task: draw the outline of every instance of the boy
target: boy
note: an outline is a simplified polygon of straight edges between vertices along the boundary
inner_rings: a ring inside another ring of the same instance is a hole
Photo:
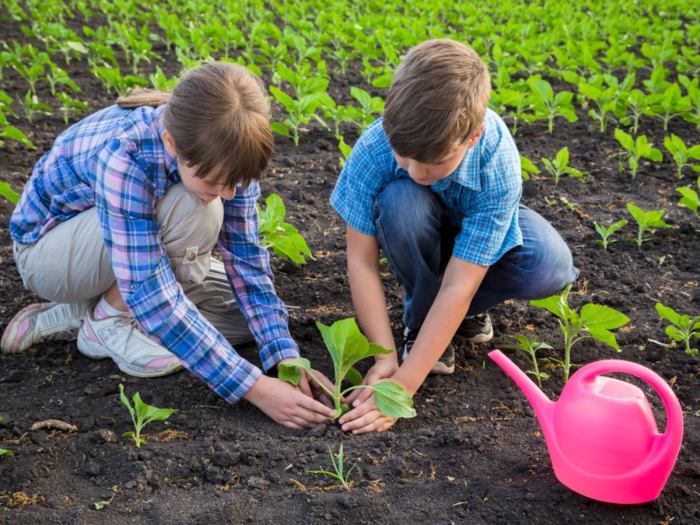
[[[397,353],[378,357],[364,380],[368,385],[388,377],[402,384],[412,396],[430,373],[449,374],[454,372],[454,350],[450,341],[456,333],[471,342],[488,342],[494,335],[487,309],[509,298],[540,298],[556,293],[578,277],[568,247],[550,224],[535,212],[520,204],[522,182],[519,154],[507,127],[495,113],[487,109],[491,83],[486,67],[472,48],[449,39],[427,41],[409,51],[396,73],[386,101],[384,115],[364,131],[343,169],[331,198],[331,204],[347,224],[347,254],[349,283],[358,320],[370,341],[395,349],[379,273],[379,247],[383,250],[392,271],[404,289],[403,341],[400,348],[403,363],[399,366]],[[358,390],[349,400],[354,408],[340,419],[343,429],[359,433],[387,430],[396,421],[378,412],[370,392]]]

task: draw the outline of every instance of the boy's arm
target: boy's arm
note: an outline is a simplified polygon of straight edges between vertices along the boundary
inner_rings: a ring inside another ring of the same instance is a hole
[[[395,345],[386,306],[385,296],[379,270],[379,248],[376,238],[359,232],[348,224],[347,229],[347,255],[348,275],[354,307],[360,326],[369,340],[386,348],[395,349]],[[375,364],[364,377],[363,384],[372,384],[381,379],[391,377],[398,368],[398,359],[395,351],[390,354],[375,356]],[[347,398],[348,403],[363,402],[373,394],[370,389],[359,389],[352,392]]]
[[[489,267],[477,265],[452,256],[447,266],[440,290],[419,332],[418,337],[408,357],[391,378],[399,383],[412,395],[419,389],[433,365],[444,351],[467,313],[469,306]],[[386,430],[394,424],[395,419],[385,416],[379,412],[372,397],[340,418],[340,423],[344,431],[352,431],[356,434]]]

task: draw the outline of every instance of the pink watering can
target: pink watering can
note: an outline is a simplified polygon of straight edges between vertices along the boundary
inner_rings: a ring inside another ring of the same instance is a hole
[[[556,477],[563,484],[572,490],[590,498],[610,503],[637,504],[651,501],[657,498],[669,477],[679,453],[683,432],[683,416],[679,402],[669,385],[656,373],[641,365],[623,360],[603,360],[591,363],[578,370],[566,384],[557,402],[550,401],[531,379],[500,351],[496,350],[488,354],[522,390],[531,404],[542,428]],[[659,434],[652,410],[643,391],[631,383],[603,376],[609,373],[626,373],[644,380],[654,388],[664,404],[667,416],[666,431]]]

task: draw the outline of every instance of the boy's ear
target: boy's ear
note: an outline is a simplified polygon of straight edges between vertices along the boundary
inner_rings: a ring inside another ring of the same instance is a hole
[[[167,130],[163,130],[161,137],[166,149],[173,157],[177,157],[176,152],[174,138]]]
[[[469,148],[473,147],[479,139],[482,134],[484,130],[484,126],[482,125],[474,134],[470,140],[468,147]]]

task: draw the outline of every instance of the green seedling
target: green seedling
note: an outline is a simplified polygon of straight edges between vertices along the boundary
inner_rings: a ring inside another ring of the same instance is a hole
[[[540,371],[536,355],[539,350],[546,349],[553,349],[550,345],[545,343],[536,341],[534,337],[531,338],[521,335],[514,336],[517,344],[510,346],[506,346],[503,348],[519,350],[524,352],[529,355],[532,362],[533,368],[532,370],[527,370],[527,373],[533,375],[537,380],[541,389],[542,386],[542,380],[550,379],[547,373]]]
[[[646,158],[659,163],[662,159],[661,151],[653,147],[653,144],[649,143],[645,135],[641,135],[634,139],[628,134],[618,128],[615,131],[614,135],[625,151],[621,154],[627,159],[631,177],[633,179],[635,178],[639,167],[639,162],[641,158]]]
[[[0,448],[0,457],[5,456],[13,456],[14,454],[11,450]],[[4,420],[3,416],[0,416],[0,421]]]
[[[691,147],[687,147],[683,140],[673,133],[670,137],[665,137],[664,142],[664,147],[671,154],[676,165],[676,176],[678,179],[682,178],[684,168],[690,165],[693,171],[700,172],[700,165],[692,163],[691,159],[700,161],[700,143]]]
[[[626,105],[626,116],[621,119],[626,126],[631,126],[632,130],[632,135],[635,136],[638,134],[639,123],[642,115],[646,115],[649,111],[649,101],[647,95],[638,89],[633,89],[621,95],[625,105]]]
[[[106,88],[115,92],[119,96],[125,96],[134,86],[139,86],[143,87],[148,85],[148,81],[142,77],[128,74],[123,76],[118,67],[110,67],[98,66],[93,69],[93,74],[101,80]]]
[[[568,381],[571,367],[571,350],[574,344],[583,339],[590,338],[605,344],[620,352],[621,350],[612,331],[628,323],[629,318],[615,309],[602,305],[591,303],[583,305],[579,313],[568,305],[568,296],[572,285],[568,285],[561,294],[530,301],[532,305],[545,309],[556,316],[562,333],[564,337],[564,359],[562,364],[564,372],[564,382]]]
[[[342,488],[349,491],[351,488],[351,482],[349,482],[349,476],[356,466],[354,463],[346,472],[343,443],[341,443],[337,454],[334,454],[331,448],[328,449],[332,470],[310,470],[306,473],[323,475],[336,480],[339,482]]]
[[[555,186],[558,185],[559,179],[563,174],[567,174],[579,180],[583,179],[587,174],[568,165],[569,159],[569,152],[568,147],[562,147],[557,153],[554,159],[551,160],[546,158],[541,159],[547,172],[553,176]]]
[[[498,113],[512,120],[511,131],[513,135],[517,134],[519,122],[528,120],[525,111],[531,106],[531,101],[527,91],[528,87],[522,80],[521,83],[511,85],[515,89],[500,87],[491,92],[490,106]]]
[[[68,124],[72,116],[77,116],[89,109],[88,105],[84,102],[73,98],[68,93],[62,92],[58,92],[57,97],[61,104],[60,107],[61,113],[65,124]]]
[[[580,95],[584,99],[590,100],[594,103],[596,107],[589,110],[588,115],[593,119],[599,122],[599,130],[602,134],[606,131],[607,127],[614,115],[619,113],[619,100],[622,94],[628,86],[630,87],[634,84],[635,76],[632,74],[627,76],[622,85],[618,83],[617,78],[612,75],[593,75],[590,79],[578,83],[578,87]]]
[[[119,387],[121,403],[129,410],[134,428],[134,431],[125,432],[122,436],[132,438],[137,448],[144,444],[146,439],[141,436],[142,429],[152,421],[166,421],[177,409],[160,408],[146,404],[142,401],[139,392],[135,393],[132,397],[132,403],[124,393],[124,388],[121,383]]]
[[[699,208],[700,204],[698,194],[699,193],[692,188],[688,186],[684,187],[676,188],[676,191],[681,194],[682,198],[677,205],[685,207],[692,211],[699,220],[700,218]],[[698,177],[696,184],[699,191],[700,191],[700,177]]]
[[[15,205],[19,202],[20,195],[12,189],[8,182],[0,182],[0,195],[7,199],[11,204]]]
[[[674,343],[683,341],[685,349],[685,354],[691,356],[698,355],[699,352],[697,348],[691,348],[690,340],[700,338],[700,316],[691,317],[686,314],[680,314],[670,307],[666,306],[661,303],[656,303],[655,307],[658,315],[663,319],[670,323],[665,329],[666,334]]]
[[[275,86],[270,86],[270,92],[273,96],[286,110],[287,116],[281,121],[272,122],[271,125],[272,130],[279,135],[287,137],[292,137],[295,145],[299,145],[300,133],[300,128],[309,123],[313,118],[320,122],[321,120],[316,113],[319,108],[323,106],[329,96],[325,91],[312,93],[304,95],[299,98],[294,98]],[[321,124],[326,126],[325,122]]]
[[[19,102],[22,108],[25,116],[30,123],[33,121],[36,114],[46,116],[52,114],[52,108],[50,105],[40,101],[37,95],[27,91],[24,96],[24,100]]]
[[[112,493],[112,496],[107,500],[100,500],[94,503],[93,504],[95,510],[102,510],[106,507],[110,505],[114,498],[115,494],[116,493]]]
[[[540,173],[540,169],[528,158],[520,154],[521,166],[521,175],[524,180],[529,180],[532,175],[536,175]]]
[[[662,121],[664,131],[668,131],[668,125],[671,119],[676,117],[683,116],[692,111],[692,103],[690,97],[682,95],[678,84],[674,83],[668,86],[663,92],[652,94],[648,96],[649,104],[646,114]]]
[[[358,124],[360,133],[374,121],[384,110],[384,100],[380,97],[372,96],[366,91],[360,88],[352,86],[351,89],[351,96],[360,103],[359,112],[359,118],[356,124]]]
[[[529,99],[533,113],[529,116],[529,120],[537,120],[546,119],[548,122],[548,130],[551,135],[553,131],[554,118],[558,117],[563,117],[569,122],[574,122],[578,119],[572,102],[573,98],[573,93],[569,91],[560,91],[555,95],[550,83],[543,79],[538,75],[528,78],[527,83],[531,89],[531,93]]]
[[[266,249],[271,248],[277,256],[301,266],[307,262],[305,257],[313,258],[307,243],[295,227],[284,221],[286,214],[286,209],[282,198],[276,194],[270,194],[265,201],[265,209],[258,205],[259,223],[259,234],[261,238],[261,245]]]
[[[347,318],[335,322],[329,327],[317,321],[316,325],[321,333],[334,365],[335,379],[334,390],[330,390],[317,380],[307,358],[297,358],[279,363],[278,378],[298,386],[301,379],[301,370],[306,371],[319,385],[333,401],[335,409],[333,419],[336,419],[350,409],[342,403],[343,397],[353,390],[364,388],[372,390],[377,408],[387,416],[401,418],[410,418],[416,415],[413,405],[413,400],[399,383],[389,380],[384,380],[372,385],[362,385],[362,374],[353,366],[363,359],[373,356],[392,353],[393,351],[368,341],[359,329],[354,318]],[[353,385],[346,389],[342,387],[344,379]]]
[[[594,241],[597,243],[602,245],[605,251],[607,249],[608,245],[612,243],[616,242],[616,240],[610,238],[612,235],[625,226],[628,222],[626,219],[623,219],[613,223],[609,226],[604,226],[594,221],[594,226],[601,239]]]
[[[667,229],[672,227],[663,220],[666,210],[651,210],[645,211],[630,202],[626,204],[627,211],[631,214],[638,226],[638,231],[636,239],[637,246],[641,250],[643,242],[648,241],[653,233],[658,229]],[[646,232],[650,235],[645,237]]]

